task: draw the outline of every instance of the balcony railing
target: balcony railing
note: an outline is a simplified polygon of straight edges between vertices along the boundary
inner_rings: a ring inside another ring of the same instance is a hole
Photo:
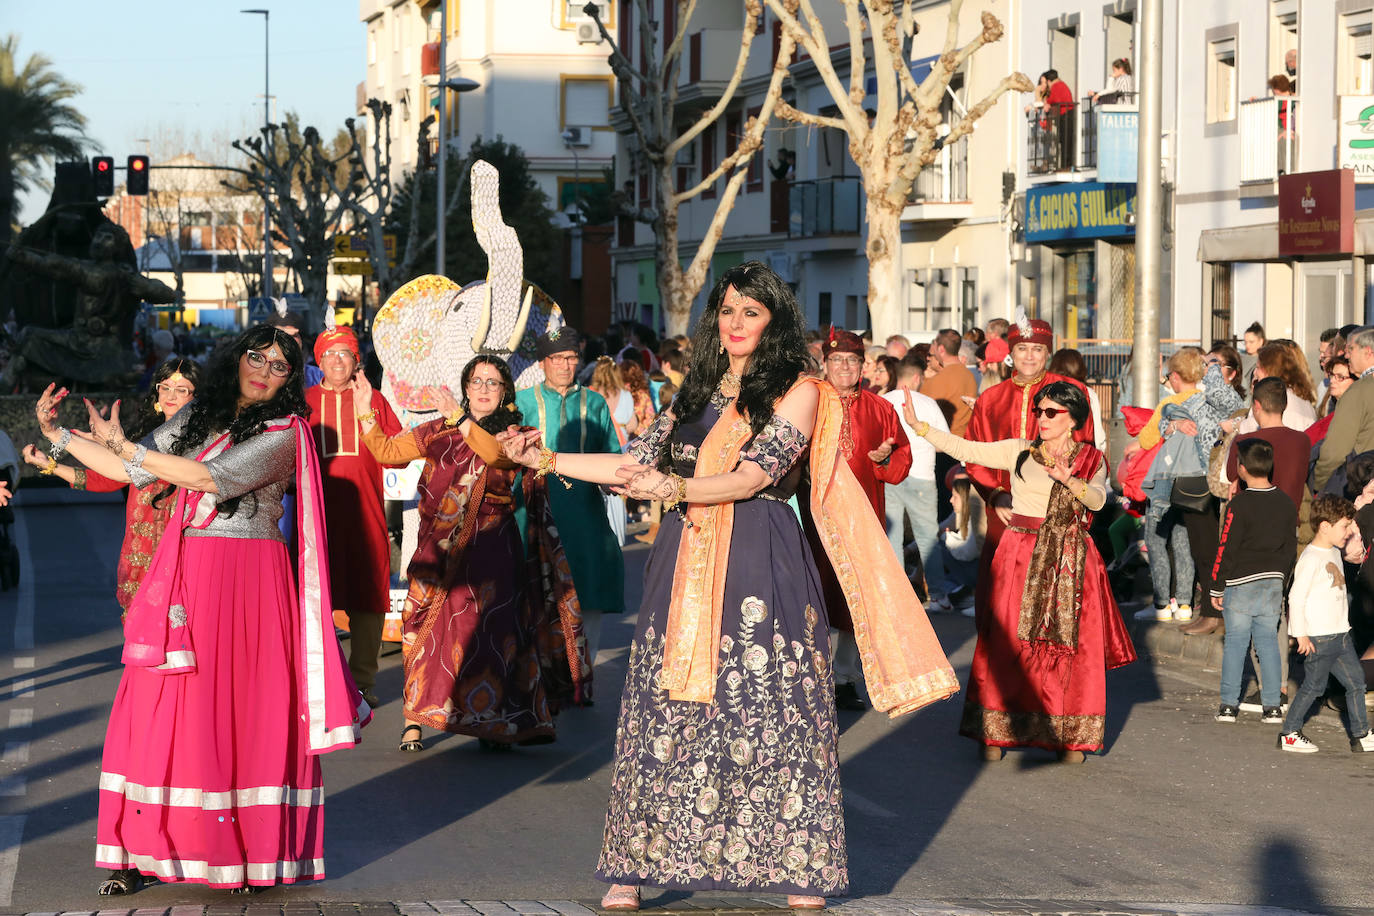
[[[1241,163],[1239,183],[1274,183],[1280,176],[1292,172],[1297,160],[1296,116],[1299,100],[1295,95],[1249,100],[1241,103],[1239,113]]]
[[[826,178],[791,182],[789,188],[789,212],[788,237],[797,238],[858,233],[862,224],[863,191],[860,178],[852,176]]]
[[[1029,174],[1038,175],[1097,168],[1098,142],[1098,107],[1102,105],[1135,105],[1136,93],[1132,92],[1102,93],[1096,101],[1086,95],[1075,105],[1061,112],[1054,105],[1049,113],[1039,109],[1027,113],[1028,138],[1027,167]]]
[[[939,157],[919,173],[914,183],[908,202],[913,204],[962,202],[968,200],[968,137],[966,136],[941,148]]]

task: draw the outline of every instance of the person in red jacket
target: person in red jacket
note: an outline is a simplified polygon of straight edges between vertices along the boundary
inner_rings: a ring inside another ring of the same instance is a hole
[[[912,465],[911,445],[892,404],[860,385],[865,348],[861,337],[851,332],[832,328],[823,348],[826,379],[840,395],[845,414],[839,442],[847,464],[864,491],[878,520],[886,526],[884,486],[904,481]],[[823,586],[829,622],[839,631],[833,661],[837,709],[861,710],[866,707],[857,690],[860,676],[858,651],[853,632],[853,623],[841,588],[810,523],[805,528],[812,541]]]
[[[1013,377],[992,387],[978,397],[966,435],[968,439],[981,442],[994,442],[1012,438],[1035,439],[1039,423],[1032,411],[1036,394],[1052,381],[1066,381],[1086,391],[1082,383],[1044,370],[1054,346],[1053,331],[1047,322],[1035,319],[1011,327],[1008,336],[1015,373]],[[992,580],[991,570],[992,560],[1011,514],[1010,473],[976,464],[968,464],[968,475],[988,506],[988,529],[981,556],[979,574],[975,590],[975,606],[979,621],[983,620],[990,606],[992,590],[1000,585]],[[1076,440],[1093,443],[1093,429],[1101,418],[1091,417],[1072,435]]]

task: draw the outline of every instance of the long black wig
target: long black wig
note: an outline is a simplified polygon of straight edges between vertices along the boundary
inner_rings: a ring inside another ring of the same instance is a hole
[[[232,443],[240,443],[262,432],[271,420],[293,415],[308,418],[309,408],[304,395],[304,361],[301,348],[291,336],[278,328],[264,325],[248,329],[231,344],[216,351],[206,369],[202,383],[198,385],[195,399],[181,410],[188,412],[188,421],[170,449],[172,453],[185,456],[189,451],[205,442],[212,434],[227,431]],[[276,344],[292,369],[272,400],[252,403],[240,409],[239,362],[248,350],[264,350]],[[226,516],[234,514],[242,496],[218,503],[218,512]]]
[[[692,422],[700,417],[729,365],[729,355],[723,351],[719,328],[719,312],[727,291],[732,287],[741,295],[756,300],[769,310],[770,317],[743,377],[736,406],[748,421],[755,436],[772,419],[774,403],[790,389],[808,365],[804,321],[790,287],[762,262],[756,260],[743,263],[726,271],[711,290],[707,304],[692,334],[692,356],[681,388],[674,402],[675,428],[683,422]],[[665,451],[664,461],[671,460]]]
[[[1067,381],[1056,381],[1045,385],[1034,396],[1034,406],[1038,408],[1043,401],[1049,400],[1059,404],[1067,410],[1073,423],[1074,430],[1082,430],[1091,413],[1090,403],[1083,389]],[[1031,455],[1033,450],[1042,445],[1043,441],[1039,434],[1037,425],[1037,435],[1028,448],[1020,453],[1015,464],[1015,476],[1024,479],[1022,469],[1025,462]]]
[[[494,435],[503,432],[511,425],[522,426],[522,414],[515,408],[515,384],[508,364],[498,356],[487,354],[478,354],[471,359],[462,370],[461,379],[462,390],[461,405],[465,413],[471,414],[470,400],[468,393],[468,387],[476,367],[483,364],[495,367],[500,374],[503,385],[502,399],[496,410],[486,417],[475,421],[483,430]]]

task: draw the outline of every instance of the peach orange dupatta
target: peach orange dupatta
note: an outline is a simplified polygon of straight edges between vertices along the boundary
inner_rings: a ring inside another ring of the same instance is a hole
[[[844,412],[838,395],[830,384],[809,378],[798,384],[816,384],[821,396],[810,446],[811,513],[847,599],[853,619],[869,693],[875,707],[896,717],[958,692],[958,681],[872,508],[840,452],[838,439]],[[714,700],[725,582],[733,523],[733,504],[691,505],[686,512],[689,523],[678,550],[667,629],[663,679],[671,699],[710,703]],[[733,470],[750,435],[750,427],[731,404],[700,447],[695,476],[704,477]]]

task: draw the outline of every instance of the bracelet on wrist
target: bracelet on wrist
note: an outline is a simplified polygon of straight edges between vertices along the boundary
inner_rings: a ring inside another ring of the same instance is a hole
[[[38,469],[40,474],[46,476],[50,476],[54,474],[55,470],[58,466],[56,458],[48,457],[46,465]]]
[[[49,452],[51,458],[55,461],[65,453],[72,438],[72,431],[68,428],[58,428],[62,430],[61,435],[57,442],[53,443]]]
[[[556,469],[556,453],[546,447],[541,447],[536,472],[536,477],[541,479],[551,473],[562,482],[566,489],[571,489],[571,483],[560,475]]]
[[[85,469],[81,468],[76,468],[73,473],[75,473],[70,487],[74,490],[87,490],[87,474]]]
[[[364,413],[355,415],[357,422],[361,423],[374,420],[378,412],[375,408]]]
[[[662,501],[664,509],[671,510],[686,502],[686,479],[674,473],[669,475],[669,480],[672,485],[671,490],[672,494]]]

